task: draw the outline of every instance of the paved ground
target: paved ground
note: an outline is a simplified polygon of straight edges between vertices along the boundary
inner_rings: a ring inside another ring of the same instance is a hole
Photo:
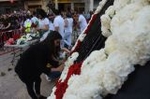
[[[11,53],[6,53],[8,54],[0,55],[0,99],[31,99],[27,93],[25,86],[20,80],[16,74],[15,75],[14,69],[15,65],[14,67],[11,63],[12,57],[13,57]],[[49,96],[51,92],[52,88],[53,87],[55,83],[53,82],[49,82],[46,80],[44,75],[42,73],[41,78],[42,78],[41,93],[46,96]],[[15,63],[18,60],[15,60],[14,65]],[[19,53],[18,51],[17,53]]]

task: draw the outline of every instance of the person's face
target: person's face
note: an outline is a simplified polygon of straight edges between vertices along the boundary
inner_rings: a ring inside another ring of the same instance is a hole
[[[56,39],[55,41],[54,39],[54,43],[55,47],[60,47],[60,44],[61,40],[60,39]]]

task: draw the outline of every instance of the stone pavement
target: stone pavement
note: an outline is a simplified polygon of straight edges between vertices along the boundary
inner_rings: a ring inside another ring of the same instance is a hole
[[[27,93],[26,88],[24,84],[24,82],[23,84],[15,73],[14,70],[15,64],[17,60],[16,59],[13,66],[11,63],[11,61],[13,56],[10,52],[2,55],[0,55],[0,99],[31,99]],[[41,76],[42,80],[41,91],[41,93],[46,96],[49,96],[51,93],[52,88],[55,84],[55,82],[48,82],[43,74]],[[19,52],[16,53],[20,54]],[[17,59],[20,57],[15,58]]]

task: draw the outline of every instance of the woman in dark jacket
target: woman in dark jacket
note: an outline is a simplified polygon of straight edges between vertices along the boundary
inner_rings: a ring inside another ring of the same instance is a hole
[[[60,40],[62,39],[61,35],[57,32],[56,31],[52,31],[47,37],[45,40],[39,43],[32,46],[23,53],[15,68],[15,71],[18,75],[22,82],[24,82],[26,84],[27,90],[29,94],[32,98],[33,99],[46,99],[46,97],[42,96],[40,93],[40,88],[41,80],[40,75],[43,73],[47,75],[51,74],[50,73],[50,68],[47,68],[46,66],[48,63],[52,65],[52,68],[57,68],[59,66],[59,62],[57,60],[58,55],[59,57],[60,45]]]

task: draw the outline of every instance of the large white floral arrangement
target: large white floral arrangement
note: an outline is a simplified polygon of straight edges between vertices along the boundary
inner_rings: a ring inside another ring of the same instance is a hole
[[[102,33],[107,39],[105,43],[105,47],[104,48],[100,50],[94,51],[90,54],[88,58],[83,61],[80,75],[73,75],[69,78],[68,82],[68,86],[65,93],[64,94],[62,99],[102,99],[102,97],[110,93],[111,94],[116,94],[123,84],[125,80],[127,80],[130,73],[134,71],[134,65],[139,63],[142,67],[150,58],[150,4],[150,0],[114,0],[114,4],[107,9],[104,15],[101,16],[101,21],[102,27],[99,27],[102,29]],[[74,52],[68,59],[66,63],[66,66],[60,78],[61,82],[63,82],[66,78],[66,76],[68,72],[69,67],[72,65],[74,60],[78,57],[78,53]],[[106,2],[108,0],[102,0],[99,5],[95,13],[98,13]],[[55,92],[57,88],[55,87],[54,86],[52,94],[47,98],[50,99],[56,99],[56,95]],[[84,36],[81,33],[82,41]]]

